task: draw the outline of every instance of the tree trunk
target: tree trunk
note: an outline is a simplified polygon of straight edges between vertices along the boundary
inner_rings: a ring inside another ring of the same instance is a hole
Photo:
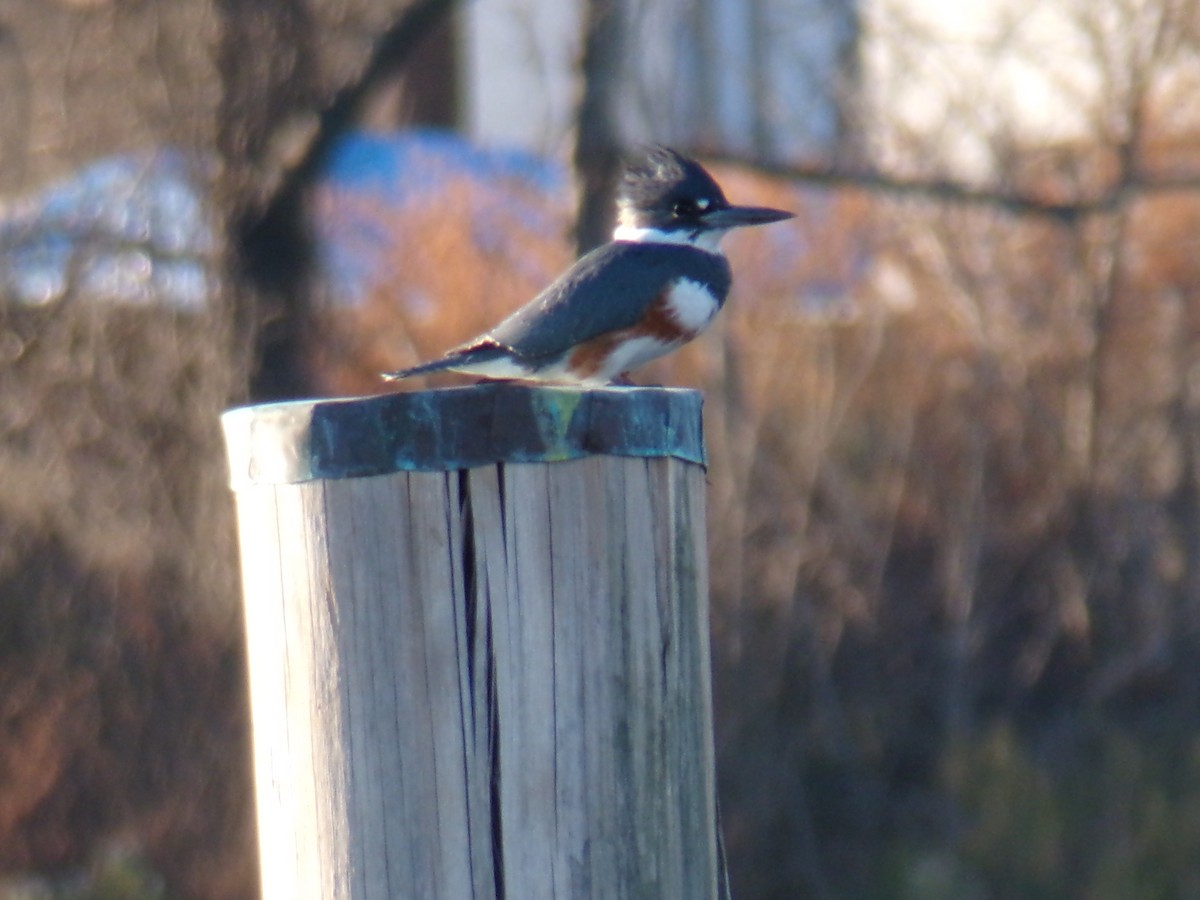
[[[613,200],[620,171],[620,138],[616,114],[616,92],[619,81],[621,53],[624,44],[621,0],[587,0],[584,24],[584,47],[581,65],[582,94],[578,112],[574,161],[580,185],[580,199],[575,228],[576,251],[579,256],[608,241],[613,228]]]

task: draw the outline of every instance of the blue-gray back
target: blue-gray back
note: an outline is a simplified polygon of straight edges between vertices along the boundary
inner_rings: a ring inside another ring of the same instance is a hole
[[[489,332],[488,337],[531,360],[556,356],[575,346],[608,332],[635,326],[665,288],[682,277],[706,285],[721,304],[725,301],[731,282],[731,270],[725,257],[682,244],[611,242],[586,255],[544,291]]]

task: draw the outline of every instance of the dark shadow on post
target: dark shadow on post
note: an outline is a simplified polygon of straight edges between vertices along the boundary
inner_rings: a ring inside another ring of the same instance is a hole
[[[719,897],[711,707],[701,399],[697,392],[665,389],[581,389],[486,383],[475,387],[360,399],[279,404],[232,410],[224,419],[239,514],[249,651],[264,897],[457,898]]]

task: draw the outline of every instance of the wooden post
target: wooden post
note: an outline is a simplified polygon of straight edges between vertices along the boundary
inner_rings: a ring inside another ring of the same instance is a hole
[[[223,417],[238,508],[249,655],[261,865],[265,900],[308,898],[491,900],[522,898],[717,898],[718,890],[700,399],[696,392],[664,389],[578,389],[486,384],[473,387],[362,399],[278,404],[232,410]]]

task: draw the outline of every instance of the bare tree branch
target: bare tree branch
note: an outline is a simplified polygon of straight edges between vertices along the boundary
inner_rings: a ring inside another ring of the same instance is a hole
[[[978,187],[949,179],[933,178],[911,178],[871,169],[845,170],[830,166],[778,163],[725,154],[717,154],[706,157],[716,162],[746,167],[760,172],[789,180],[822,187],[848,187],[956,205],[991,207],[1006,213],[1056,219],[1068,224],[1085,217],[1118,211],[1133,195],[1200,191],[1200,172],[1180,176],[1148,177],[1125,169],[1119,179],[1099,193],[1069,201],[1059,201],[1031,194]]]
[[[264,329],[259,354],[261,363],[252,383],[251,394],[261,400],[309,394],[304,338],[311,291],[311,238],[305,227],[302,205],[332,146],[352,128],[380,85],[388,83],[405,65],[423,38],[453,9],[458,0],[414,0],[376,42],[370,59],[357,80],[338,93],[319,115],[318,124],[297,162],[286,171],[264,211],[241,223],[239,243],[246,276],[277,303],[277,313]]]

